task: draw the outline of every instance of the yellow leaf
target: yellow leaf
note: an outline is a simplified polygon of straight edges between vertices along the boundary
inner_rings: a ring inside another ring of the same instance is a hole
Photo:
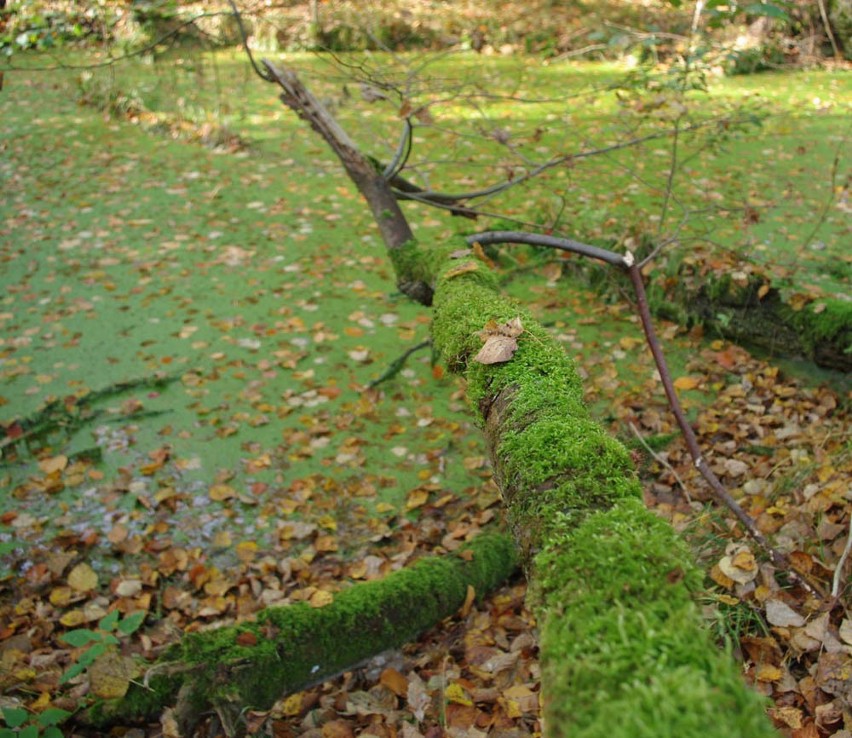
[[[75,594],[71,588],[67,586],[59,586],[51,590],[49,597],[50,603],[55,607],[65,607],[70,603]]]
[[[443,275],[445,279],[451,279],[467,273],[478,271],[479,268],[477,262],[469,261],[465,261],[456,266],[453,267],[448,270]]]
[[[237,556],[242,562],[247,563],[251,562],[255,557],[258,547],[258,543],[251,541],[242,541],[237,545],[236,550]]]
[[[320,608],[328,605],[332,603],[334,598],[332,593],[324,590],[318,590],[309,598],[309,604],[315,608]]]
[[[763,664],[758,667],[756,675],[757,680],[763,682],[772,682],[780,680],[782,678],[783,674],[782,670],[776,666],[769,664]]]
[[[450,702],[467,706],[472,706],[473,702],[464,689],[460,684],[454,682],[448,685],[445,691],[445,697],[448,702]]]
[[[104,653],[93,662],[89,668],[90,689],[95,696],[102,699],[118,699],[125,695],[137,671],[135,663],[131,658],[122,656],[118,651],[111,650]]]
[[[39,467],[44,474],[51,474],[56,472],[60,472],[65,469],[68,463],[68,458],[62,454],[57,456],[39,461]]]
[[[412,510],[422,506],[428,501],[429,495],[429,491],[421,488],[416,488],[408,496],[406,503],[406,510]]]
[[[682,390],[692,390],[699,386],[701,381],[700,378],[684,376],[675,380],[674,383],[675,388]]]
[[[237,495],[236,491],[230,486],[223,484],[217,484],[210,487],[209,494],[211,500],[218,501],[222,501],[236,497]]]
[[[65,626],[71,628],[76,627],[88,622],[86,617],[82,610],[72,610],[60,616],[60,623]]]
[[[285,716],[292,717],[300,714],[302,710],[302,701],[303,693],[295,693],[286,698],[281,705],[281,711]]]
[[[72,569],[68,576],[67,582],[70,587],[78,592],[87,592],[94,589],[98,586],[98,576],[88,564],[84,563],[80,563]]]
[[[461,617],[466,617],[469,613],[476,596],[475,588],[472,585],[468,584],[465,600],[462,606],[460,613]]]

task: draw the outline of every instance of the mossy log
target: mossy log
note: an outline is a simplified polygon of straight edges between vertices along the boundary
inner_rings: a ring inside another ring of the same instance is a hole
[[[670,736],[704,738],[776,736],[764,714],[762,699],[742,681],[731,655],[713,644],[692,597],[703,581],[685,544],[668,525],[643,506],[641,490],[628,451],[588,416],[578,372],[562,348],[514,302],[499,296],[496,281],[483,262],[471,259],[446,261],[435,281],[433,344],[448,366],[467,378],[469,399],[485,432],[489,453],[531,586],[530,602],[539,624],[545,735],[550,736],[629,738]],[[490,320],[500,324],[519,316],[524,327],[517,350],[508,362],[486,365],[472,359],[483,345],[479,334]],[[405,257],[415,260],[418,246],[411,244]],[[423,261],[435,263],[435,249]]]
[[[253,621],[187,635],[148,670],[143,681],[133,682],[125,698],[97,703],[82,717],[85,723],[96,728],[157,719],[166,707],[174,704],[185,735],[204,713],[214,708],[222,717],[239,714],[246,709],[267,709],[282,696],[303,689],[356,666],[372,656],[412,640],[461,608],[471,586],[479,598],[506,580],[517,567],[516,549],[510,536],[484,533],[452,554],[425,558],[380,580],[357,584],[335,594],[331,604],[317,609],[305,603],[263,609]]]
[[[661,300],[655,300],[657,312],[683,323],[699,323],[710,331],[748,346],[754,346],[778,356],[807,358],[818,366],[841,372],[852,372],[852,303],[836,298],[826,298],[795,307],[784,299],[780,291],[774,287],[767,287],[770,279],[755,273],[743,284],[738,284],[728,275],[716,278],[702,277],[698,285],[694,275],[687,273],[676,284],[672,294]]]

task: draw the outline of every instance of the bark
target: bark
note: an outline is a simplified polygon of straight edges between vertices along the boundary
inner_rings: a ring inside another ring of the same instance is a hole
[[[174,705],[184,735],[191,735],[193,723],[212,708],[226,721],[246,709],[268,709],[280,698],[326,680],[386,650],[401,646],[461,609],[471,587],[479,598],[504,582],[518,567],[514,544],[508,536],[492,534],[479,536],[454,554],[430,557],[377,581],[358,584],[335,594],[333,603],[318,609],[304,603],[264,609],[253,621],[209,631],[189,634],[150,668],[143,679],[132,683],[124,699],[96,704],[81,720],[96,728],[157,719],[165,708]]]
[[[466,377],[469,400],[483,428],[492,464],[530,583],[530,601],[540,628],[543,716],[546,736],[605,737],[755,738],[775,735],[763,711],[762,699],[742,682],[731,656],[713,645],[692,596],[703,580],[686,547],[670,527],[643,506],[641,490],[627,450],[588,416],[578,375],[562,348],[517,305],[499,295],[497,282],[484,263],[460,252],[463,242],[427,246],[386,240],[399,280],[416,280],[434,291],[433,344],[448,367]],[[516,353],[506,362],[485,365],[473,359],[482,346],[481,330],[519,317],[524,327]],[[370,181],[371,188],[362,188],[336,143],[326,139],[368,202],[378,188],[381,203],[392,193],[387,183]],[[312,122],[311,114],[294,107],[302,117]],[[374,215],[381,208],[371,203]]]

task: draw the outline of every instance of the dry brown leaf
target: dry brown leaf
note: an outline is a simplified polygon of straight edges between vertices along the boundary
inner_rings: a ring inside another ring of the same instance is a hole
[[[758,567],[753,555],[748,547],[744,545],[731,544],[726,549],[726,555],[719,561],[718,566],[723,575],[734,582],[743,585],[755,580],[759,572]]]
[[[473,360],[486,365],[508,362],[513,356],[518,347],[516,339],[509,336],[493,335],[488,338],[483,346]]]
[[[380,677],[380,683],[389,689],[400,698],[405,698],[408,690],[408,681],[404,675],[392,667],[387,667],[382,673]]]
[[[777,599],[772,599],[765,602],[766,616],[769,623],[775,626],[782,627],[802,627],[805,623],[805,619],[797,613],[788,605],[782,601]]]
[[[425,717],[426,710],[431,703],[431,698],[422,680],[419,675],[413,672],[409,677],[408,686],[406,696],[408,708],[418,721],[422,721]]]

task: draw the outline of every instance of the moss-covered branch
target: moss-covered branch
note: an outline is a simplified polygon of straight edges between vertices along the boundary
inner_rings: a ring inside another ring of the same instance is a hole
[[[124,699],[96,704],[85,716],[85,722],[96,727],[158,718],[165,707],[179,702],[177,713],[188,724],[210,709],[237,713],[245,709],[267,709],[280,697],[305,688],[355,666],[382,651],[402,645],[455,612],[464,604],[470,585],[480,597],[505,581],[518,565],[514,544],[507,535],[481,535],[455,553],[426,558],[381,580],[358,584],[335,594],[333,603],[318,609],[304,603],[265,609],[251,622],[188,635],[149,670],[144,683],[133,683]]]
[[[763,711],[761,698],[744,684],[730,655],[718,649],[707,634],[691,595],[702,583],[687,548],[671,528],[643,506],[641,490],[626,449],[590,418],[582,399],[582,386],[573,364],[557,343],[518,306],[497,294],[494,278],[480,261],[448,262],[436,282],[433,343],[449,367],[467,377],[469,397],[482,425],[507,511],[531,584],[530,601],[541,629],[542,688],[545,729],[550,738],[569,736],[716,738],[774,736]],[[489,321],[504,322],[520,316],[525,330],[511,360],[486,366],[471,359],[483,345],[479,333]]]

